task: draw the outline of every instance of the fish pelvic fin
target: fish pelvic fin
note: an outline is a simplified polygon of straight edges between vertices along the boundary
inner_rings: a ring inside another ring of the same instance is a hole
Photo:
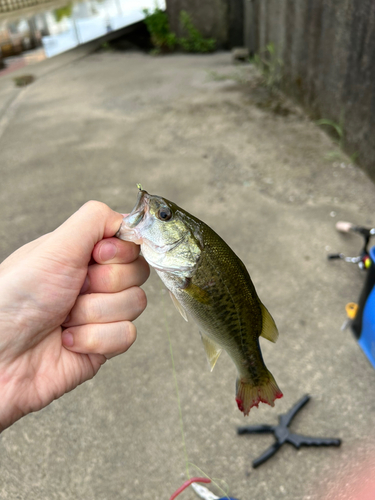
[[[186,322],[187,320],[188,322],[188,318],[185,310],[175,296],[170,290],[169,292],[170,296],[174,305]]]
[[[204,333],[200,332],[202,341],[206,354],[208,362],[209,363],[211,372],[212,372],[217,361],[223,349],[219,346],[206,335]]]
[[[262,330],[260,335],[270,341],[275,343],[277,340],[279,335],[278,330],[274,321],[271,315],[268,311],[266,307],[261,303],[262,319]]]
[[[260,402],[266,403],[273,407],[275,405],[274,401],[277,399],[282,397],[283,395],[271,373],[267,369],[267,375],[265,378],[263,383],[259,385],[255,385],[251,381],[241,378],[237,378],[236,389],[237,389],[236,400],[239,410],[243,412],[246,417],[249,413],[251,408],[254,406],[258,407]]]

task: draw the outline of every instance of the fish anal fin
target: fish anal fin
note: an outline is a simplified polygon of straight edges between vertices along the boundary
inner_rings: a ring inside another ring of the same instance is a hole
[[[174,294],[170,291],[169,291],[172,301],[176,308],[184,319],[186,320],[184,321],[188,321],[188,318],[186,312],[177,299]]]
[[[203,344],[206,354],[210,367],[211,372],[212,371],[222,351],[222,348],[209,338],[205,334],[201,332],[201,336]]]
[[[278,331],[275,323],[272,317],[265,306],[261,303],[262,319],[262,331],[260,335],[270,341],[275,343],[277,341],[278,337]]]

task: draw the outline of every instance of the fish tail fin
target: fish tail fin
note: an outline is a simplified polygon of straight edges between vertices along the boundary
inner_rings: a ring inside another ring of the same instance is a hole
[[[236,400],[239,410],[243,412],[245,416],[249,414],[250,410],[253,406],[258,406],[260,402],[266,403],[273,407],[275,400],[282,397],[283,395],[271,373],[268,370],[264,378],[260,384],[256,385],[250,380],[242,378],[237,379],[236,387],[237,391],[236,396]]]

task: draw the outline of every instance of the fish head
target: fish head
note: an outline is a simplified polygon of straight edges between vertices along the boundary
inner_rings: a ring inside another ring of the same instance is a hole
[[[188,214],[173,203],[159,196],[149,194],[139,187],[137,201],[131,213],[125,216],[119,230],[116,234],[118,238],[141,245],[142,254],[150,265],[159,271],[171,273],[187,277],[197,264],[201,251],[200,241],[197,237],[197,229],[195,224]]]

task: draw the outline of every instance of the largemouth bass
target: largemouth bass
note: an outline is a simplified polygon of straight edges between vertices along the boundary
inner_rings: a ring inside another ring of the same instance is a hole
[[[278,332],[274,321],[266,308],[259,299],[246,267],[226,243],[206,224],[168,200],[158,196],[150,195],[139,186],[137,202],[131,213],[124,218],[116,237],[139,244],[145,259],[156,271],[168,289],[175,305],[186,321],[190,315],[200,329],[202,341],[212,370],[222,350],[226,351],[234,362],[238,372],[236,387],[236,400],[238,408],[247,416],[251,408],[263,402],[273,406],[275,399],[281,398],[282,394],[274,378],[264,364],[259,343],[259,335],[273,342],[277,340]]]

